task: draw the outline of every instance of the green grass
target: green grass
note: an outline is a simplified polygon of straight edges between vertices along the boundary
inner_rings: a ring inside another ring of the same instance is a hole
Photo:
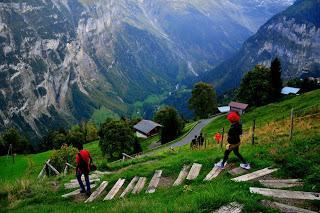
[[[174,140],[155,148],[156,150],[160,151],[164,148],[169,146],[169,145],[177,142],[181,140],[188,135],[191,130],[199,123],[196,121],[197,122],[187,123],[185,126],[180,136]],[[147,150],[146,153],[153,151],[153,149],[149,150]]]
[[[114,118],[118,119],[119,117],[119,115],[104,107],[99,108],[101,109],[97,109],[93,112],[91,120],[98,126],[99,126],[106,121],[107,118]]]
[[[156,135],[155,135],[146,139],[139,139],[143,152],[147,151],[148,149],[149,151],[149,146],[154,143],[158,142],[160,139],[160,135],[158,134]]]
[[[168,92],[164,92],[164,93],[157,95],[150,95],[146,97],[147,98],[141,101],[136,101],[133,105],[134,109],[133,110],[132,116],[135,117],[141,117],[144,112],[144,107],[145,103],[147,105],[153,106],[160,105],[163,100],[167,97]]]
[[[12,157],[0,156],[0,184],[7,182],[13,182],[19,179],[26,179],[30,178],[35,179],[41,170],[44,164],[50,157],[52,151],[49,151],[37,154],[23,155],[16,155],[14,163],[13,164]],[[84,145],[84,148],[90,151],[90,152],[94,158],[94,162],[99,168],[104,169],[110,168],[109,164],[103,156],[99,146],[99,141],[94,141]],[[144,152],[149,150],[148,146],[153,143],[159,141],[159,135],[157,135],[141,141],[141,144]],[[183,131],[183,134],[176,140],[180,140],[188,131],[195,126],[196,122],[194,122],[186,125]]]
[[[292,107],[295,114],[301,114],[301,112],[307,112],[314,109],[314,105],[318,110],[320,107],[319,99],[320,97],[320,89],[312,92],[292,98],[283,101],[278,103],[269,104],[269,105],[253,109],[247,113],[242,116],[241,120],[244,129],[248,129],[252,127],[253,121],[255,118],[257,127],[263,126],[269,122],[286,119],[290,117]],[[222,130],[223,126],[227,130],[229,126],[229,122],[223,116],[217,119],[204,128],[202,132],[209,137],[213,135],[217,132]]]
[[[61,186],[55,192],[50,185],[53,180],[61,184],[74,176],[72,174],[66,178],[51,178],[43,182],[43,187],[39,187],[39,184],[31,183],[26,187],[14,187],[18,189],[11,192],[10,201],[7,208],[14,212],[43,212],[47,211],[62,212],[86,212],[91,211],[100,212],[211,212],[222,205],[236,201],[245,205],[244,212],[278,212],[271,209],[267,209],[261,206],[258,201],[266,198],[261,196],[249,194],[249,186],[261,186],[259,182],[237,183],[230,181],[231,175],[226,172],[211,182],[203,182],[202,180],[210,170],[214,163],[222,158],[224,150],[214,143],[211,136],[225,125],[227,132],[229,124],[222,117],[215,120],[203,130],[209,142],[207,149],[195,150],[190,150],[188,145],[172,150],[165,148],[157,150],[146,156],[123,162],[119,161],[108,164],[108,169],[119,172],[103,177],[110,183],[105,191],[109,191],[118,178],[126,178],[126,185],[135,175],[146,176],[149,181],[156,169],[163,169],[163,178],[172,184],[184,164],[190,164],[196,162],[201,163],[203,167],[199,176],[195,181],[186,181],[184,185],[170,188],[165,185],[160,186],[154,194],[129,195],[126,199],[116,199],[112,201],[101,201],[102,198],[91,204],[85,204],[69,199],[64,199],[60,196],[68,191]],[[246,159],[250,162],[254,171],[268,166],[274,166],[281,169],[273,176],[284,178],[301,178],[306,185],[293,188],[293,190],[320,191],[320,169],[319,165],[320,159],[320,131],[320,110],[309,107],[317,104],[320,96],[320,90],[253,110],[242,116],[245,131],[242,139],[241,152]],[[288,128],[289,122],[288,117],[292,107],[300,111],[294,122],[295,126],[293,140],[289,141]],[[255,146],[250,144],[250,128],[253,118],[257,119],[256,140]],[[320,208],[320,202],[298,203],[304,207],[310,207],[317,212]],[[97,141],[86,146],[98,159],[99,155]],[[238,165],[238,160],[231,154],[229,164]]]
[[[4,156],[0,157],[1,172],[0,173],[0,181],[1,183],[14,181],[18,179],[27,178],[33,178],[37,176],[36,172],[41,170],[44,164],[51,154],[51,151],[33,155],[16,155],[15,157],[14,164],[12,158],[13,157],[8,157]]]
[[[21,155],[16,155],[13,163],[12,157],[2,156],[0,158],[0,186],[6,182],[13,182],[19,179],[35,179],[41,170],[45,162],[50,158],[52,151],[48,151],[41,153],[37,154]],[[88,149],[92,154],[97,162],[100,163],[106,159],[102,157],[101,151],[98,145],[98,141],[95,141],[84,145],[85,149]]]

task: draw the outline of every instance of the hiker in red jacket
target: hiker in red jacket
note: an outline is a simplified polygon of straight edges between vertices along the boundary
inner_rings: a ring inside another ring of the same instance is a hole
[[[80,193],[85,193],[89,196],[91,193],[89,176],[90,168],[91,162],[92,164],[92,159],[90,155],[89,151],[83,149],[83,145],[82,144],[78,146],[78,149],[79,151],[76,156],[76,176],[80,186]],[[87,192],[81,179],[82,174],[84,175],[87,188]]]
[[[240,115],[236,112],[230,112],[227,117],[227,118],[231,124],[231,126],[228,132],[228,143],[227,148],[225,152],[223,160],[214,165],[216,166],[222,169],[223,169],[228,159],[230,153],[233,151],[235,155],[239,158],[241,162],[240,167],[241,167],[248,170],[250,169],[250,164],[248,164],[239,152],[240,140],[240,135],[242,135],[242,125],[240,122]]]

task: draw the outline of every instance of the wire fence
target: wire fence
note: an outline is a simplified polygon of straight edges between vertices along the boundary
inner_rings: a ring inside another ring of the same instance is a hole
[[[264,143],[267,141],[275,141],[279,137],[285,138],[289,141],[293,140],[295,135],[295,131],[302,130],[306,130],[314,127],[314,121],[320,121],[320,103],[307,107],[301,108],[293,108],[288,112],[283,113],[283,115],[277,119],[270,121],[264,121],[257,118],[247,122],[252,123],[249,125],[245,125],[241,139],[242,143],[250,143],[253,145],[260,143]],[[205,135],[208,146],[211,146],[216,143],[215,138],[214,139],[216,133],[220,133],[221,135],[220,146],[223,150],[225,144],[227,144],[228,131],[228,127],[221,126],[218,132],[212,133]]]

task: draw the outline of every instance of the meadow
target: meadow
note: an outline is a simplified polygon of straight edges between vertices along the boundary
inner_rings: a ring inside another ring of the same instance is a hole
[[[75,212],[86,212],[90,211],[101,212],[211,212],[222,205],[235,201],[244,204],[244,212],[279,212],[273,209],[267,209],[259,204],[260,200],[267,198],[249,193],[249,186],[261,186],[259,182],[237,183],[230,181],[231,175],[225,171],[213,181],[204,183],[203,179],[212,168],[214,163],[222,158],[224,150],[224,145],[217,144],[213,139],[214,134],[221,131],[223,126],[227,132],[229,125],[223,115],[208,125],[203,131],[207,141],[207,147],[190,151],[189,145],[174,149],[162,148],[154,151],[147,155],[139,157],[133,160],[101,163],[100,169],[106,169],[115,173],[102,177],[110,183],[101,198],[91,204],[83,204],[83,198],[65,199],[60,196],[68,191],[63,188],[63,184],[75,176],[71,174],[66,177],[50,177],[40,182],[35,178],[41,167],[51,152],[28,156],[17,156],[17,162],[20,157],[18,171],[11,171],[10,176],[1,172],[10,170],[5,168],[3,164],[5,156],[0,158],[0,163],[1,178],[12,180],[0,185],[0,194],[2,209],[17,212]],[[320,144],[320,110],[319,105],[320,89],[300,96],[288,98],[282,101],[254,109],[246,113],[242,118],[244,130],[240,151],[251,164],[253,171],[271,166],[281,169],[272,176],[282,178],[299,178],[303,180],[304,186],[296,187],[292,190],[298,190],[320,192]],[[126,185],[135,175],[144,176],[150,180],[156,169],[163,169],[163,176],[160,182],[160,186],[154,194],[148,194],[130,195],[124,199],[117,198],[112,201],[102,201],[102,197],[109,191],[118,178],[126,178]],[[196,162],[203,165],[200,175],[195,181],[186,181],[182,186],[172,187],[172,184],[177,177],[183,165]],[[101,161],[104,161],[96,141],[85,146]],[[320,202],[300,202],[295,205],[318,211],[320,210]],[[294,108],[294,124],[292,141],[289,137],[291,108]],[[251,145],[252,127],[252,122],[256,118],[255,144]],[[240,164],[232,153],[228,163],[233,167]],[[24,159],[30,159],[26,164]]]

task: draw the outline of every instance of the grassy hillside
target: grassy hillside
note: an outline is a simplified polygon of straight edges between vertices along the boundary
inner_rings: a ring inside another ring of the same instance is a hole
[[[19,181],[11,184],[1,184],[0,190],[9,193],[8,201],[2,200],[0,204],[15,212],[43,212],[47,211],[64,212],[87,212],[93,210],[97,212],[209,212],[229,202],[236,201],[245,205],[244,212],[278,212],[271,209],[266,209],[257,202],[266,197],[250,194],[249,186],[261,186],[257,181],[246,183],[235,183],[230,181],[231,175],[225,172],[217,178],[210,182],[201,181],[211,169],[214,163],[223,158],[224,146],[222,148],[213,141],[212,136],[224,126],[228,130],[229,125],[223,116],[215,120],[203,130],[208,142],[207,148],[199,150],[190,150],[188,145],[174,150],[168,149],[161,149],[149,155],[128,161],[111,163],[106,166],[109,170],[115,171],[115,173],[104,177],[109,183],[106,191],[109,191],[118,178],[126,178],[125,187],[134,175],[146,176],[149,182],[155,169],[163,169],[163,177],[160,181],[160,185],[155,194],[147,194],[131,195],[124,199],[117,198],[113,201],[102,201],[102,198],[91,204],[83,204],[83,198],[67,199],[60,198],[63,193],[70,192],[63,188],[63,183],[72,178],[72,174],[66,178],[58,177],[49,178],[40,184],[33,178],[27,179],[23,178]],[[244,133],[242,140],[241,153],[252,164],[252,171],[269,166],[274,166],[281,169],[273,175],[276,177],[293,178],[300,178],[305,182],[304,186],[293,189],[320,192],[320,155],[320,131],[320,109],[319,105],[320,90],[312,92],[260,108],[254,109],[243,116]],[[184,185],[176,187],[170,187],[184,164],[190,164],[195,162],[203,164],[199,177],[194,181],[187,181]],[[295,109],[293,140],[289,141],[290,113],[292,106]],[[320,211],[320,202],[300,202],[296,205]],[[251,126],[254,118],[257,124],[255,145],[251,145]],[[100,157],[96,142],[87,146],[94,154],[95,159]],[[229,162],[230,166],[237,166],[239,163],[232,153]]]
[[[36,178],[43,166],[46,161],[51,157],[52,151],[49,151],[37,154],[23,155],[16,155],[14,159],[14,164],[12,157],[0,156],[0,184],[6,182],[13,182],[19,179],[23,179]],[[100,169],[105,169],[109,168],[108,163],[102,155],[99,145],[99,141],[94,141],[84,145],[84,148],[90,151],[90,152],[94,157],[94,161]],[[146,139],[140,139],[141,147],[142,145],[143,152],[149,151],[149,146],[154,143],[158,142],[160,139],[159,134],[154,136]],[[193,128],[198,122],[187,123],[184,129],[181,136],[174,141],[179,140]]]

